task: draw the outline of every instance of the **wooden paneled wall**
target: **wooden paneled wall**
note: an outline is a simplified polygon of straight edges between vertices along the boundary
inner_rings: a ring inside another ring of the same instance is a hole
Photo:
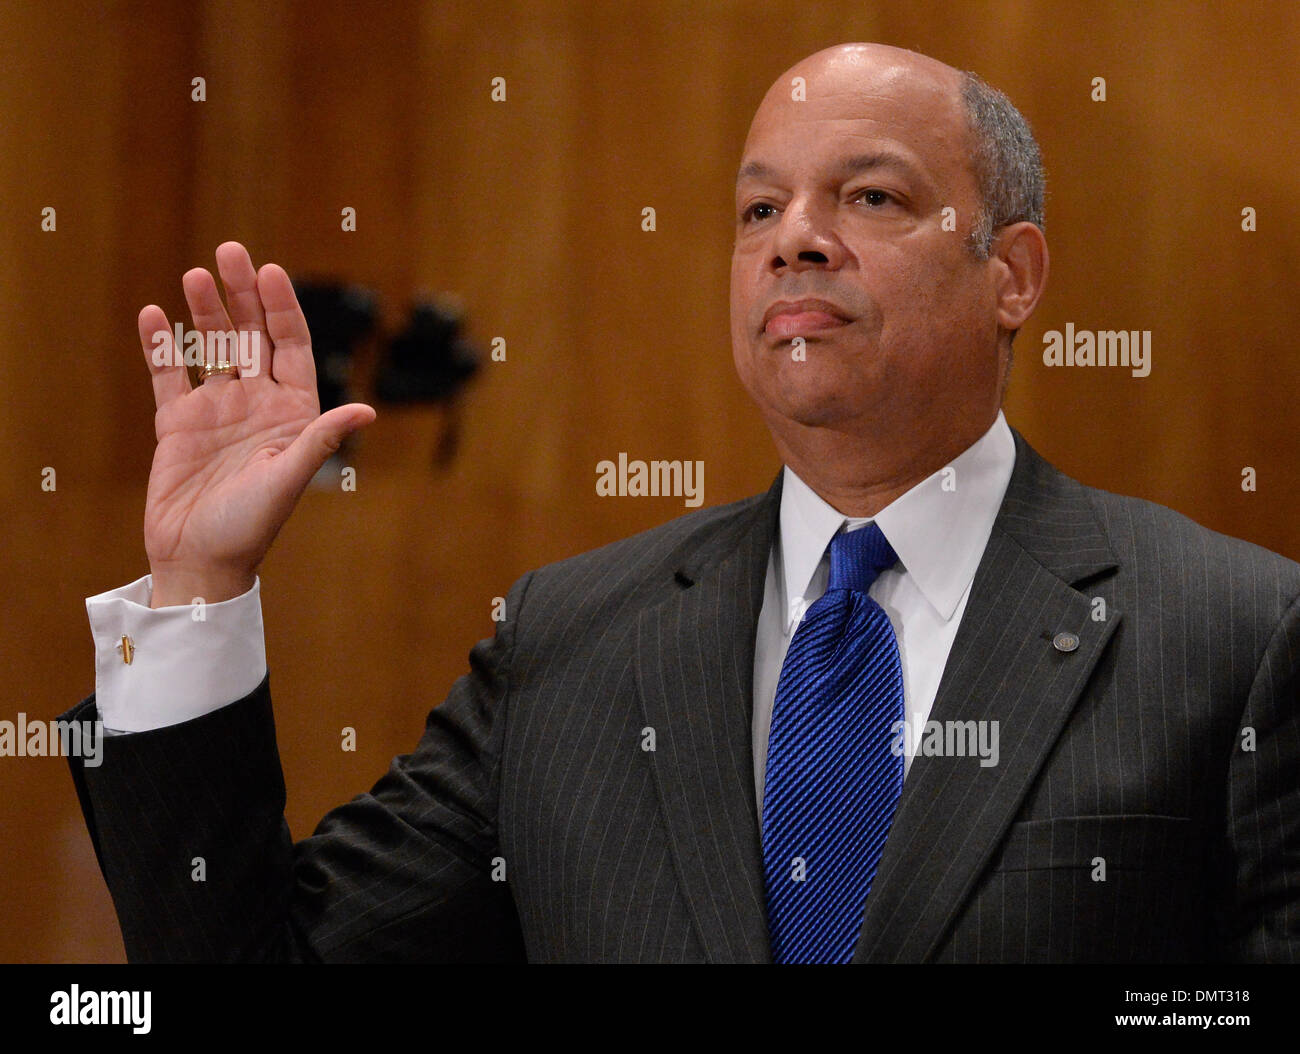
[[[507,362],[489,365],[465,402],[460,455],[447,471],[432,468],[433,413],[383,410],[356,453],[357,492],[309,491],[264,566],[263,597],[292,829],[303,837],[329,807],[369,787],[393,755],[414,746],[427,708],[441,700],[475,640],[491,632],[490,604],[524,571],[685,513],[680,498],[599,499],[594,465],[618,454],[704,460],[707,505],[760,491],[779,467],[767,435],[731,370],[727,296],[732,180],[749,120],[768,83],[796,59],[835,42],[871,39],[913,48],[979,74],[1010,93],[1038,131],[1049,173],[1050,291],[1019,341],[1007,416],[1049,459],[1086,482],[1164,502],[1209,525],[1300,559],[1295,398],[1300,387],[1296,146],[1300,9],[1294,4],[999,2],[811,3],[806,0],[500,3],[236,2],[79,4],[57,1],[0,7],[0,389],[3,718],[55,716],[93,688],[92,652],[82,599],[145,573],[140,523],[153,442],[151,390],[135,337],[135,312],[151,301],[183,319],[179,276],[232,237],[296,275],[333,274],[375,289],[391,330],[421,290],[456,293],[476,339],[507,338]],[[0,960],[121,959],[121,941],[62,759],[0,759]],[[1152,374],[1044,367],[1042,333],[1065,326],[1153,331]],[[356,753],[340,751],[341,727],[358,730]],[[192,77],[206,77],[207,102],[190,101]],[[506,78],[506,102],[490,101],[491,78]],[[57,208],[57,231],[39,229],[43,207]],[[641,231],[642,207],[657,209],[657,231]],[[357,209],[357,231],[340,230],[343,207]],[[1256,468],[1258,490],[1241,490],[1242,467]],[[1245,206],[1257,210],[1258,231],[1240,229]],[[1106,78],[1107,101],[1091,100],[1094,77]],[[43,468],[56,469],[57,490],[41,490]]]

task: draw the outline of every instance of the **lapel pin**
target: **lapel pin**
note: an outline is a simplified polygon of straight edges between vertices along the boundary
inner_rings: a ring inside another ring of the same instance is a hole
[[[1055,649],[1061,652],[1066,653],[1073,652],[1079,647],[1080,641],[1078,635],[1068,632],[1059,632],[1053,638],[1052,642]]]
[[[121,651],[124,664],[129,665],[133,662],[134,647],[132,639],[128,635],[123,635],[120,642],[115,648]]]

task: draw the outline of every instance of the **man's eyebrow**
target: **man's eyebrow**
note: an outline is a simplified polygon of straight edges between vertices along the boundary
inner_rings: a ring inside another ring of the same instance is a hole
[[[913,176],[921,175],[915,165],[902,155],[892,151],[882,150],[845,157],[834,163],[832,170],[843,179],[871,169],[891,168]],[[779,174],[774,167],[757,160],[751,160],[740,167],[737,176],[737,185],[748,179],[775,181]]]
[[[763,162],[752,160],[742,165],[739,170],[736,181],[737,185],[747,179],[771,180],[775,175],[775,170]]]

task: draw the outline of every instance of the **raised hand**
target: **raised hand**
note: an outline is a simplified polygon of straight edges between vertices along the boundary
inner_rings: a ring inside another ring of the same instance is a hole
[[[153,304],[139,314],[139,331],[155,394],[157,443],[150,476],[144,523],[145,544],[153,579],[152,607],[189,603],[196,596],[215,603],[250,589],[257,567],[313,475],[349,434],[375,420],[375,410],[356,402],[320,415],[310,335],[289,278],[281,267],[269,263],[256,272],[246,249],[238,242],[225,242],[216,249],[217,266],[228,301],[224,306],[211,273],[199,267],[184,274],[182,282],[195,329],[201,331],[245,331],[259,334],[261,355],[257,376],[213,375],[194,388],[180,359],[156,365],[154,333],[170,329],[165,313]]]

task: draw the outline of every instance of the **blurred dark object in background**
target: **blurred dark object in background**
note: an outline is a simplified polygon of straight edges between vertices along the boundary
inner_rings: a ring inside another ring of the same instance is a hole
[[[298,298],[310,331],[317,378],[318,393],[321,413],[354,400],[355,394],[352,389],[353,369],[360,343],[375,331],[378,320],[376,298],[370,290],[360,286],[335,282],[311,281],[297,286]]]
[[[439,402],[451,399],[480,368],[479,352],[461,334],[463,312],[456,302],[448,298],[425,297],[415,303],[406,329],[389,343],[387,356],[376,378],[376,397],[386,403]]]
[[[463,309],[453,297],[425,295],[416,300],[405,329],[391,338],[382,349],[373,375],[373,400],[381,406],[438,408],[440,424],[435,442],[434,465],[445,468],[455,456],[459,434],[459,410],[456,398],[480,367],[481,353],[462,335]],[[379,312],[375,294],[365,287],[329,280],[308,280],[297,287],[298,296],[311,333],[321,413],[352,401],[365,401],[370,395],[358,381],[357,364],[368,341],[379,336]],[[336,466],[351,455],[355,436],[349,437],[333,460]]]
[[[380,402],[395,405],[427,404],[440,405],[444,409],[443,422],[435,444],[434,465],[444,469],[455,458],[460,432],[458,396],[482,364],[479,350],[462,334],[463,309],[453,298],[426,296],[416,301],[405,330],[392,339],[375,378],[375,395]]]

